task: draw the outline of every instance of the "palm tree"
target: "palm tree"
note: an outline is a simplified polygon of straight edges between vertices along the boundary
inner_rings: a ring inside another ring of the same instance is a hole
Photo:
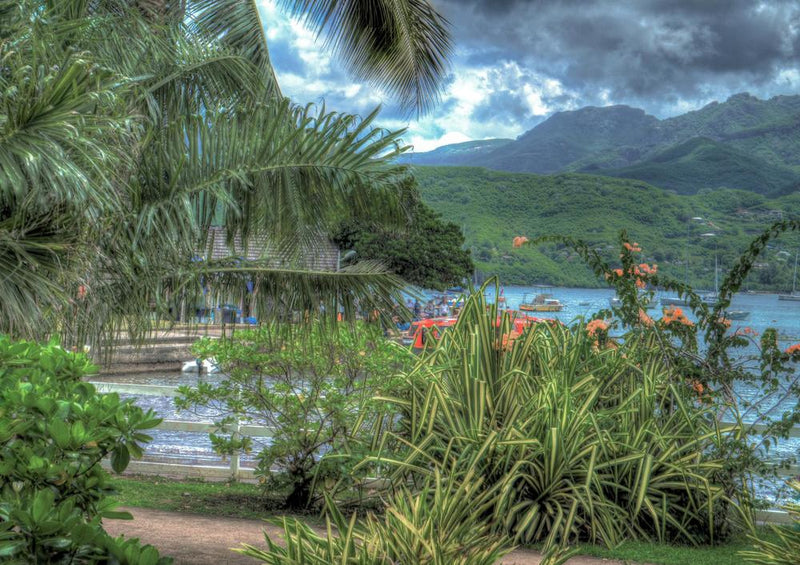
[[[174,297],[208,287],[215,293],[243,292],[245,279],[252,283],[261,311],[300,310],[351,308],[355,300],[383,306],[400,283],[374,264],[354,265],[334,274],[309,271],[296,260],[305,243],[344,215],[373,214],[377,208],[388,222],[400,216],[396,187],[409,172],[391,159],[402,150],[398,133],[373,128],[376,111],[364,118],[296,105],[283,98],[272,71],[263,26],[253,0],[0,0],[0,98],[0,306],[0,332],[39,338],[58,331],[73,343],[100,342],[124,327],[135,334],[147,331]],[[436,98],[450,45],[443,20],[426,1],[327,1],[282,2],[285,8],[322,33],[357,75],[385,86],[408,106],[425,111]],[[289,261],[280,269],[268,261],[192,261],[214,223],[224,223],[229,239],[240,236],[245,244],[265,234]]]

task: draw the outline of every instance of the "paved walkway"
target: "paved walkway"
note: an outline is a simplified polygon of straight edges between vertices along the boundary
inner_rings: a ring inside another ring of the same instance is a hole
[[[280,530],[270,524],[256,520],[209,516],[136,508],[125,508],[134,515],[134,521],[108,520],[104,524],[107,531],[114,536],[124,534],[128,537],[137,537],[143,542],[156,546],[162,554],[173,557],[176,565],[253,565],[256,561],[233,552],[229,549],[243,543],[258,546],[264,546],[264,530],[275,540]],[[503,560],[503,565],[540,565],[541,554],[528,550],[516,550]],[[567,565],[622,565],[621,562],[585,557],[574,557]]]

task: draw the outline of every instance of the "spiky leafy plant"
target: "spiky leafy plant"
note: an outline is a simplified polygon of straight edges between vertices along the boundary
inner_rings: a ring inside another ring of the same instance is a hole
[[[409,393],[391,400],[403,413],[397,433],[385,436],[386,446],[405,446],[404,456],[391,456],[390,450],[371,460],[394,469],[394,480],[404,482],[473,454],[477,454],[476,473],[485,485],[501,485],[485,518],[523,543],[544,541],[547,547],[581,538],[613,545],[626,536],[644,536],[695,543],[714,540],[719,533],[720,505],[726,499],[715,477],[724,463],[711,455],[721,433],[707,407],[696,402],[682,375],[671,374],[653,342],[628,335],[619,345],[603,334],[598,326],[568,328],[558,323],[537,322],[515,339],[509,314],[500,312],[484,298],[485,287],[469,298],[458,321],[408,376]]]
[[[451,468],[447,476],[435,471],[426,483],[414,493],[403,488],[389,499],[382,518],[371,514],[359,522],[355,513],[349,521],[328,501],[327,534],[323,537],[301,522],[285,518],[274,523],[284,528],[285,547],[276,544],[265,535],[268,547],[266,551],[247,545],[236,551],[272,565],[288,565],[299,562],[315,565],[335,563],[350,563],[356,565],[389,565],[397,563],[412,563],[422,565],[493,565],[512,549],[510,540],[494,534],[483,518],[496,494],[497,486],[484,488],[479,477],[470,471],[463,473]],[[463,465],[469,468],[469,462],[463,461]]]
[[[755,546],[755,550],[739,553],[748,562],[760,565],[797,565],[800,561],[800,503],[789,503],[781,507],[793,517],[793,524],[789,526],[771,526],[778,540],[772,542],[756,537],[750,537]],[[800,481],[794,480],[789,483],[795,493],[796,499],[800,500]]]

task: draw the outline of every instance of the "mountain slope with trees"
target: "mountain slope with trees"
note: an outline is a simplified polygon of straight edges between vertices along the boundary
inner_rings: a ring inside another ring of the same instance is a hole
[[[800,208],[800,196],[795,194],[773,199],[748,191],[726,189],[706,190],[690,196],[677,195],[639,181],[582,174],[539,175],[499,172],[481,168],[453,167],[417,167],[415,171],[422,199],[445,218],[461,227],[477,268],[483,274],[499,274],[505,284],[550,284],[570,286],[597,286],[601,284],[577,255],[557,243],[512,250],[511,241],[517,235],[533,237],[551,234],[570,235],[590,242],[613,263],[618,233],[623,228],[643,247],[646,260],[657,263],[661,272],[680,280],[685,277],[687,250],[690,259],[691,283],[708,289],[713,286],[714,252],[718,253],[721,268],[727,268],[745,250],[751,239],[778,218],[787,216]],[[750,275],[750,288],[791,288],[791,265],[787,258],[800,247],[800,237],[787,236],[777,242],[764,261],[765,265]],[[714,237],[701,234],[716,233]]]

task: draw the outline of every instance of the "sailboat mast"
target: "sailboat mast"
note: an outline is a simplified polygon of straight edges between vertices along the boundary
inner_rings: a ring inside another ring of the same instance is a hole
[[[798,267],[798,254],[800,254],[800,252],[796,252],[795,261],[793,280],[793,283],[792,294],[795,294],[796,290],[797,275]]]

